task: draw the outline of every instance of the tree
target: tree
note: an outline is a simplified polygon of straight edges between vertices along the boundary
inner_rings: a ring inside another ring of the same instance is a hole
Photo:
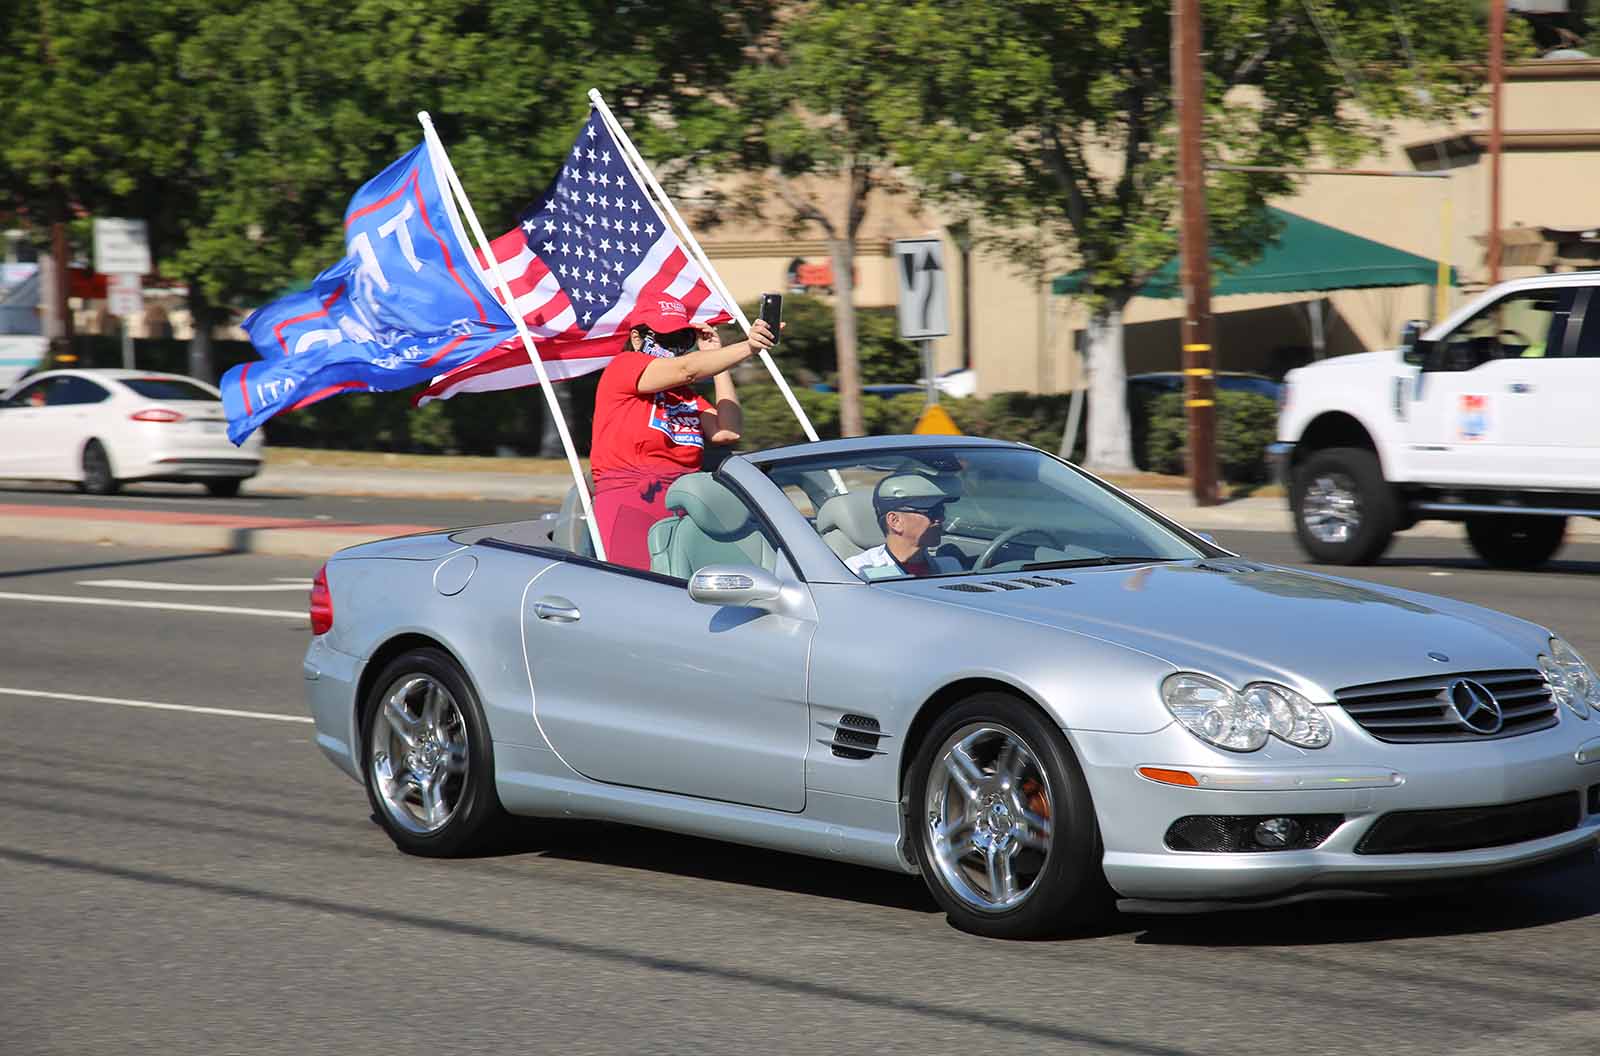
[[[189,0],[103,0],[92,5],[49,0],[0,0],[0,97],[7,100],[6,127],[0,139],[0,211],[41,229],[60,216],[116,214],[148,218],[160,272],[187,284],[195,328],[190,371],[209,376],[209,331],[238,312],[302,285],[342,254],[342,212],[355,189],[422,138],[415,112],[430,109],[485,227],[494,235],[548,182],[588,106],[587,88],[600,87],[623,119],[637,124],[642,148],[694,154],[723,126],[707,120],[715,91],[737,67],[739,51],[770,15],[765,0],[678,11],[670,5],[630,5],[624,18],[610,0],[465,0],[447,5],[420,0],[252,0],[226,7]]]
[[[1108,471],[1132,470],[1122,340],[1124,308],[1149,277],[1177,251],[1176,135],[1172,93],[1170,0],[915,0],[889,5],[904,26],[887,67],[899,72],[890,106],[895,152],[933,197],[961,197],[1002,233],[991,238],[1021,263],[1036,267],[1052,248],[1075,255],[1084,277],[1083,297],[1089,307],[1090,433],[1086,464]],[[1475,100],[1485,39],[1480,15],[1456,0],[1410,0],[1402,7],[1385,0],[1204,0],[1207,160],[1259,166],[1300,166],[1317,154],[1346,164],[1377,145],[1386,121],[1400,114],[1444,121]],[[1266,202],[1291,190],[1291,177],[1267,173],[1216,172],[1207,180],[1212,246],[1235,263],[1247,263],[1273,235]]]
[[[782,204],[792,228],[818,228],[828,243],[835,284],[836,305],[834,321],[842,436],[863,435],[857,315],[854,300],[854,267],[857,241],[873,191],[896,186],[878,105],[895,73],[885,61],[900,23],[900,14],[886,4],[819,0],[792,6],[754,50],[758,60],[736,76],[727,91],[734,117],[745,129],[740,160],[747,169],[770,181],[771,194]],[[753,208],[765,206],[764,185]]]

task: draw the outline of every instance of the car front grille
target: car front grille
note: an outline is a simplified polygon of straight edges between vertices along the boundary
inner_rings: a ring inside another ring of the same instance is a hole
[[[1538,670],[1496,670],[1440,675],[1355,686],[1336,691],[1335,699],[1362,728],[1381,741],[1396,743],[1448,742],[1506,738],[1545,729],[1558,723],[1557,709],[1543,675]],[[1449,689],[1459,680],[1472,680],[1487,689],[1501,708],[1504,723],[1499,731],[1488,736],[1461,725],[1449,701]]]
[[[1449,809],[1392,812],[1379,817],[1355,848],[1357,854],[1436,853],[1502,846],[1555,835],[1572,830],[1579,824],[1581,807],[1578,793],[1573,791],[1513,804]]]

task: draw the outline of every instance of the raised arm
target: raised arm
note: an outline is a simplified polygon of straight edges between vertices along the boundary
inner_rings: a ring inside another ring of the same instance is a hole
[[[749,339],[726,347],[703,348],[668,359],[658,359],[651,362],[641,373],[635,387],[641,396],[689,384],[718,375],[741,362],[758,351],[773,348],[773,336],[769,326],[762,320],[757,320],[752,327]]]

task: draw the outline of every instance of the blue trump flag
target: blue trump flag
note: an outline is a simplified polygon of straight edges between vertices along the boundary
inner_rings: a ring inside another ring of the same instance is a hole
[[[230,439],[238,445],[268,418],[346,391],[389,391],[414,386],[474,359],[516,335],[514,324],[483,279],[454,209],[445,203],[443,168],[423,143],[399,159],[354,194],[345,214],[346,257],[317,276],[308,290],[285,297],[252,313],[242,325],[262,360],[229,369],[220,383]]]

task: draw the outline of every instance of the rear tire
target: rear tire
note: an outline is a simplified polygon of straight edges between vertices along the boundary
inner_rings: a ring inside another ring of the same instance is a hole
[[[109,457],[104,447],[98,439],[91,439],[85,446],[81,458],[82,480],[79,487],[88,494],[97,495],[109,495],[118,491],[121,483],[114,477]]]
[[[1333,448],[1313,453],[1293,474],[1291,505],[1296,535],[1303,549],[1315,562],[1345,565],[1370,564],[1386,550],[1401,519],[1395,493],[1384,478],[1376,454],[1363,448]]]
[[[475,692],[455,659],[437,648],[421,648],[402,654],[384,668],[365,703],[362,719],[362,765],[364,780],[373,812],[397,847],[409,854],[431,857],[454,857],[469,854],[487,843],[504,814],[494,784],[493,752],[488,727]]]
[[[1111,892],[1102,872],[1103,848],[1086,779],[1061,730],[1035,707],[1006,693],[986,692],[969,697],[939,717],[928,732],[911,765],[906,784],[911,843],[928,888],[955,927],[983,936],[1017,939],[1045,937],[1081,929],[1111,912]]]
[[[240,490],[242,481],[238,478],[207,481],[205,486],[210,495],[214,497],[229,498],[237,496]]]
[[[1471,517],[1465,522],[1468,539],[1475,552],[1488,564],[1498,569],[1529,570],[1541,566],[1554,556],[1563,543],[1567,525],[1567,517],[1511,514]]]

